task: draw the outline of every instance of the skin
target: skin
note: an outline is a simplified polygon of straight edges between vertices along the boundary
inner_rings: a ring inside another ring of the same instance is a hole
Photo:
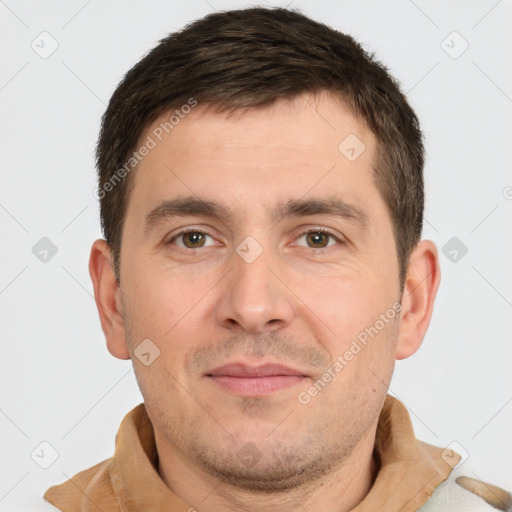
[[[116,283],[109,249],[104,240],[94,241],[89,265],[101,322],[110,353],[119,359],[132,359],[137,380],[155,430],[161,479],[179,496],[198,511],[283,511],[308,510],[338,512],[351,510],[368,494],[379,467],[372,454],[377,424],[396,360],[408,357],[420,347],[429,323],[440,278],[436,246],[423,239],[411,254],[404,291],[400,290],[398,261],[390,214],[375,184],[372,167],[376,140],[364,124],[340,101],[326,94],[281,100],[268,107],[235,112],[230,116],[199,104],[139,164],[128,205],[121,248],[121,284]],[[234,361],[257,365],[276,361],[300,370],[306,377],[289,387],[264,396],[243,396],[222,387],[205,375],[212,368]],[[267,212],[283,200],[335,196],[364,211],[369,221],[365,229],[348,219],[322,214],[274,219]],[[144,217],[163,200],[188,195],[220,201],[234,212],[226,221],[196,215],[168,218],[145,234]],[[371,326],[398,301],[403,308],[308,404],[299,403],[298,396],[314,384],[365,327]],[[367,148],[355,161],[350,161],[337,149],[340,142],[354,132]],[[146,338],[159,348],[161,354],[149,367],[141,363],[133,351]],[[264,250],[252,263],[247,263],[235,250],[250,235]],[[187,226],[209,235],[202,238],[172,237]],[[335,237],[308,238],[307,230],[331,229]],[[140,137],[142,142],[163,119],[163,115]],[[249,451],[254,456],[250,465],[242,455]]]

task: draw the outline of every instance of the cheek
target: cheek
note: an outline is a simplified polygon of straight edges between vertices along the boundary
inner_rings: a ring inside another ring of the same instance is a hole
[[[126,312],[130,319],[130,324],[137,334],[162,340],[170,334],[179,325],[180,321],[193,314],[194,305],[200,300],[201,292],[200,286],[195,286],[196,283],[185,280],[175,274],[170,274],[165,277],[159,272],[153,272],[146,266],[130,269],[131,274],[127,282],[128,286],[124,291],[127,298],[126,302],[129,306]]]
[[[336,278],[331,277],[323,282],[323,286],[303,287],[298,295],[308,297],[307,304],[309,311],[308,315],[311,321],[324,326],[329,352],[338,353],[354,338],[366,328],[372,326],[393,304],[392,294],[373,283],[362,279]],[[308,309],[304,309],[305,314]]]
[[[364,284],[360,281],[337,283],[331,280],[331,293],[317,296],[317,305],[320,316],[328,324],[330,329],[324,331],[323,336],[317,333],[317,338],[331,355],[333,363],[338,362],[332,369],[336,376],[330,397],[335,400],[336,390],[344,389],[342,396],[345,401],[349,394],[358,400],[363,400],[363,395],[369,397],[375,393],[379,394],[389,382],[394,368],[394,349],[399,321],[399,315],[393,307],[396,300],[391,290],[386,291],[372,283]]]
[[[132,354],[142,341],[148,339],[156,346],[159,357],[155,362],[155,367],[152,371],[152,375],[148,375],[139,363],[139,372],[142,378],[166,382],[173,388],[173,377],[184,379],[183,361],[187,352],[200,340],[208,340],[210,336],[211,323],[205,322],[205,308],[208,303],[204,296],[212,285],[203,281],[191,279],[175,273],[164,278],[160,273],[152,272],[148,268],[142,270],[131,279],[129,289],[125,290],[129,306],[126,310],[125,320],[128,341]]]

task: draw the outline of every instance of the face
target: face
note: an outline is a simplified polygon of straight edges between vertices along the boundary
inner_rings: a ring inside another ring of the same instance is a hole
[[[400,324],[397,305],[400,300],[397,254],[390,215],[374,181],[375,138],[344,104],[327,95],[317,97],[305,96],[229,116],[199,105],[158,142],[136,169],[123,232],[120,293],[126,341],[146,407],[154,425],[159,453],[186,460],[206,473],[246,489],[287,489],[318,477],[346,459],[374,430],[391,379]],[[149,127],[141,142],[168,118],[167,114]],[[145,364],[136,356],[144,351]]]

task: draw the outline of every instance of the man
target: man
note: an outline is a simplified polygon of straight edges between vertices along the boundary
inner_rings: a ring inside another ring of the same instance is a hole
[[[429,324],[440,277],[436,246],[421,238],[424,198],[422,136],[416,116],[390,74],[351,38],[290,10],[256,8],[211,14],[163,40],[130,71],[114,93],[103,119],[97,152],[101,216],[105,239],[93,243],[89,266],[101,323],[112,356],[131,360],[144,401],[126,416],[117,435],[115,456],[46,491],[45,498],[64,511],[226,511],[367,511],[508,510],[512,505],[510,493],[459,473],[460,454],[416,440],[406,408],[387,393],[395,362],[417,352]]]

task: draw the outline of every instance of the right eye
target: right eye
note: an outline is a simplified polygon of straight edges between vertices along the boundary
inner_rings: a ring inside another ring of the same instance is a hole
[[[176,243],[177,246],[186,249],[196,249],[209,246],[204,244],[207,237],[213,240],[211,236],[204,232],[196,229],[189,229],[181,231],[172,237],[166,244],[172,244],[176,241],[180,240],[182,244]]]

